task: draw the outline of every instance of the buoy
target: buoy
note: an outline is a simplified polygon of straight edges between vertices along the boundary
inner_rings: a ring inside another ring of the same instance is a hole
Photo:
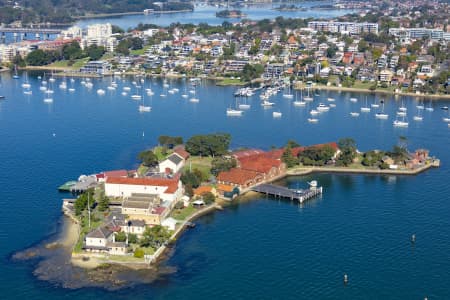
[[[347,284],[348,282],[348,278],[347,274],[344,274],[344,284]]]
[[[415,243],[416,237],[414,233],[411,237],[411,242],[414,243]]]

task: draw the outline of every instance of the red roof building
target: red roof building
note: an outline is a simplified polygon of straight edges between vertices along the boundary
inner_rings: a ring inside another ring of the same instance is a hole
[[[228,171],[220,172],[217,177],[218,184],[223,184],[228,185],[237,186],[241,188],[246,188],[261,182],[264,178],[262,174],[255,171],[248,170],[244,170],[239,168],[233,168]]]

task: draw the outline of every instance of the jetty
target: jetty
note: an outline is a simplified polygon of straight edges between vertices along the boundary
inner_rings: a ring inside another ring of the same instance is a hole
[[[323,191],[323,187],[317,187],[317,181],[313,181],[309,183],[310,185],[310,189],[291,189],[284,187],[272,184],[263,184],[257,185],[251,188],[252,191],[280,198],[282,198],[299,201],[297,202],[302,203],[305,201],[315,197],[321,195]]]

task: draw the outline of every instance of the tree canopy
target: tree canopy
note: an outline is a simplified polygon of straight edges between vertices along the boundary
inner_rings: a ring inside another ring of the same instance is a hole
[[[138,159],[140,159],[145,166],[152,167],[156,166],[158,163],[158,159],[156,155],[154,154],[152,150],[145,150],[147,151],[142,151],[142,152],[138,154]]]
[[[231,135],[224,133],[216,133],[212,134],[200,135],[195,135],[190,138],[186,143],[185,149],[192,155],[209,156],[213,157],[223,155],[228,151],[231,140]]]

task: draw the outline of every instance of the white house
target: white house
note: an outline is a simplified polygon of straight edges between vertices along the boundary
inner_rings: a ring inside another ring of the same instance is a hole
[[[169,218],[164,219],[161,223],[162,226],[166,227],[170,230],[175,230],[176,224],[179,222],[173,218],[169,217]]]
[[[105,227],[99,227],[86,235],[85,245],[85,249],[89,251],[100,252],[109,250],[108,246],[108,242],[109,243],[113,242],[113,232],[107,228]]]
[[[120,225],[122,231],[126,233],[135,234],[139,237],[141,237],[143,234],[145,230],[146,226],[145,222],[142,220],[127,220],[129,221],[124,221],[124,223]]]
[[[159,172],[162,173],[168,173],[172,174],[176,173],[182,169],[185,163],[185,161],[183,157],[177,153],[173,153],[164,160],[159,163]]]

